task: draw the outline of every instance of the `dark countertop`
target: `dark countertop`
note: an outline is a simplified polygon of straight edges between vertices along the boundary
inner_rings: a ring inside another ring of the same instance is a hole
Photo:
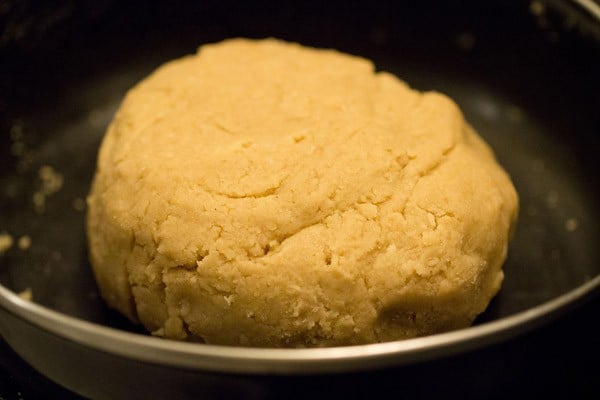
[[[503,398],[507,395],[531,395],[533,399],[548,395],[552,398],[595,399],[600,397],[600,329],[597,322],[600,300],[597,296],[588,302],[547,325],[508,341],[483,349],[431,362],[359,374],[312,377],[308,379],[270,378],[261,380],[266,398],[342,397],[349,398],[375,397],[393,394],[397,398],[455,398]],[[0,400],[23,399],[79,399],[80,397],[47,380],[21,360],[4,342],[0,340]]]

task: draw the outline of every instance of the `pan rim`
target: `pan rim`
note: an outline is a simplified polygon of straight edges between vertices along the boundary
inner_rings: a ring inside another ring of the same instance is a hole
[[[523,333],[556,316],[600,290],[600,274],[574,289],[534,307],[497,320],[458,330],[418,338],[374,344],[321,348],[286,349],[237,347],[173,341],[120,330],[70,316],[24,299],[0,283],[0,307],[37,328],[91,349],[138,362],[202,371],[251,374],[318,374],[360,371],[395,365],[397,366],[440,358],[502,341]]]

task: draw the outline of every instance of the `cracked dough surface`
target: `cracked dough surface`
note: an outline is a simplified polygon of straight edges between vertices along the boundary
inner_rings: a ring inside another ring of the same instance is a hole
[[[508,176],[496,162],[490,149],[468,125],[454,102],[440,93],[415,91],[388,72],[376,72],[371,61],[329,50],[318,50],[271,39],[257,41],[237,39],[201,47],[198,53],[165,64],[128,92],[102,143],[93,187],[88,199],[88,232],[91,260],[102,295],[108,304],[159,336],[230,345],[271,346],[322,346],[356,344],[408,338],[469,326],[500,288],[510,232],[517,216],[517,194]]]

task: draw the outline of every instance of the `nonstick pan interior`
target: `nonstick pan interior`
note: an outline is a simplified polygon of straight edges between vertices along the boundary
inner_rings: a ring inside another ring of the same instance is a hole
[[[68,7],[64,21],[48,28],[44,35],[34,32],[22,39],[4,42],[0,70],[0,230],[16,238],[28,236],[32,243],[22,250],[17,244],[0,256],[0,283],[17,293],[31,288],[33,301],[62,313],[107,326],[138,332],[142,331],[106,307],[99,297],[87,259],[84,225],[84,202],[94,169],[96,153],[106,127],[126,90],[163,62],[193,52],[199,44],[236,36],[257,37],[274,36],[308,45],[333,48],[374,59],[378,69],[393,72],[417,89],[442,91],[456,100],[473,126],[488,141],[511,176],[521,197],[520,220],[509,250],[503,289],[476,323],[496,320],[532,308],[568,292],[597,277],[600,266],[599,202],[597,169],[600,91],[598,45],[592,37],[584,38],[576,31],[556,32],[538,28],[535,18],[524,5],[479,5],[475,1],[465,9],[436,4],[434,14],[428,1],[409,9],[383,5],[351,5],[335,2],[325,9],[310,5],[251,7],[230,14],[229,2],[201,2],[186,10],[151,4],[138,14],[136,2],[123,5],[101,0],[96,7]],[[53,182],[63,180],[56,191],[43,189],[49,173]]]

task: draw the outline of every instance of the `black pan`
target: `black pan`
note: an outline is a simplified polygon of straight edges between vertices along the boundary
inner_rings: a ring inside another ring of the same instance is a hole
[[[3,2],[0,14],[0,231],[15,237],[15,244],[0,256],[0,335],[19,355],[45,375],[76,392],[94,398],[127,398],[219,396],[225,392],[262,398],[265,389],[258,382],[266,376],[310,376],[351,373],[418,363],[493,344],[534,328],[591,297],[600,288],[600,194],[597,174],[600,126],[600,13],[592,1],[483,2],[470,0],[459,5],[428,1],[404,6],[382,2],[279,3],[211,1],[177,4],[101,0],[93,3],[65,1],[37,7],[27,2]],[[506,261],[504,288],[472,328],[408,341],[330,349],[288,350],[231,348],[154,339],[105,306],[100,298],[87,261],[83,204],[95,166],[96,151],[106,127],[126,90],[163,62],[193,52],[200,44],[237,36],[252,37],[273,36],[313,46],[334,48],[373,59],[379,69],[393,72],[417,89],[442,91],[458,101],[471,125],[489,142],[514,181],[521,198],[520,220]],[[15,294],[30,288],[34,302],[23,300]]]

